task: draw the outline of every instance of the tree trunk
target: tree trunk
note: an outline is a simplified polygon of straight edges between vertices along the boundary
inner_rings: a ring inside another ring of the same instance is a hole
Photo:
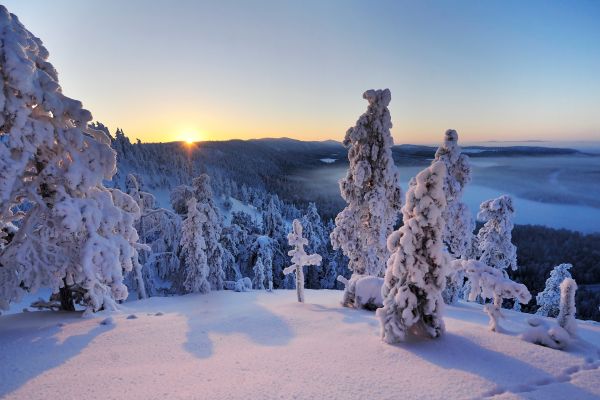
[[[64,311],[75,311],[75,307],[73,298],[71,290],[69,286],[63,280],[64,286],[59,289],[59,294],[61,306],[60,309]]]

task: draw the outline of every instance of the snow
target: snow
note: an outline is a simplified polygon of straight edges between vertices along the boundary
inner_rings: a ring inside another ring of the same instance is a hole
[[[260,291],[240,293],[223,291],[202,295],[146,299],[123,304],[119,313],[100,312],[92,318],[81,318],[79,313],[31,312],[0,317],[0,398],[33,400],[53,398],[204,399],[396,399],[400,394],[407,399],[455,399],[492,397],[497,400],[520,399],[597,399],[600,394],[600,355],[596,346],[600,346],[600,326],[579,322],[579,335],[587,342],[586,347],[557,351],[523,341],[515,335],[527,328],[526,315],[505,310],[507,334],[492,333],[487,328],[487,318],[480,305],[463,303],[445,308],[446,335],[436,340],[416,340],[394,347],[380,341],[378,322],[373,312],[346,308],[340,305],[341,291],[307,290],[306,303],[297,303],[294,291],[279,290],[271,293]],[[109,315],[113,318],[113,325],[99,325]],[[126,319],[129,314],[138,315],[137,319]]]

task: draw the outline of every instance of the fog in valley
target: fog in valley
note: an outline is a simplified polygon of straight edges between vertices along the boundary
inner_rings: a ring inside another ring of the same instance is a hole
[[[600,156],[579,154],[566,156],[488,157],[470,159],[473,172],[473,180],[466,190],[464,200],[475,215],[482,201],[504,194],[511,194],[515,201],[516,213],[515,224],[537,224],[580,231],[586,233],[599,232],[600,210]],[[343,201],[339,195],[338,180],[346,174],[347,166],[341,159],[333,163],[326,159],[322,167],[297,174],[293,177],[316,191],[322,196],[334,196]],[[399,165],[402,187],[406,191],[409,180],[422,169],[425,165],[413,166]]]

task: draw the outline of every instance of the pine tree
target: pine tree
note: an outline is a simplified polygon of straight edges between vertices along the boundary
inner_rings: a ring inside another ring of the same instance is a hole
[[[0,308],[6,308],[10,302],[17,301],[25,291],[34,292],[41,287],[49,287],[60,296],[62,309],[73,310],[75,300],[86,306],[88,311],[116,308],[116,301],[127,298],[128,292],[123,282],[123,272],[131,271],[137,258],[138,235],[133,226],[141,211],[132,198],[119,190],[106,188],[102,182],[111,180],[116,171],[116,156],[110,145],[110,138],[102,131],[88,126],[92,119],[91,113],[83,108],[81,102],[65,96],[59,84],[57,71],[48,61],[49,53],[40,40],[25,28],[15,16],[0,5],[0,72],[2,84],[0,91],[0,227],[3,231],[0,249]]]
[[[322,260],[321,256],[317,254],[307,254],[304,248],[308,243],[307,239],[303,237],[303,228],[301,222],[297,219],[293,220],[292,232],[288,234],[288,244],[294,248],[287,253],[291,257],[292,265],[284,269],[283,273],[287,275],[295,271],[297,295],[299,302],[304,302],[304,277],[303,266],[315,265],[316,266],[320,264]]]
[[[206,221],[206,217],[199,210],[197,206],[197,200],[193,197],[188,201],[187,208],[187,218],[183,221],[181,244],[181,255],[183,259],[184,270],[183,271],[183,286],[186,292],[191,292],[208,293],[211,288],[209,281],[209,267],[207,262],[206,247],[202,228]]]
[[[404,341],[409,332],[419,333],[423,331],[431,337],[438,337],[444,332],[444,325],[442,315],[443,301],[441,295],[445,285],[447,254],[443,249],[443,241],[444,221],[442,216],[446,203],[443,186],[446,171],[443,163],[437,162],[419,173],[412,181],[406,196],[406,203],[402,210],[404,225],[388,237],[388,248],[393,252],[388,262],[382,291],[384,307],[377,310],[377,315],[380,320],[383,340],[389,343]]]
[[[559,306],[561,297],[561,284],[566,278],[570,278],[572,277],[569,271],[573,265],[564,263],[557,266],[551,271],[550,275],[545,284],[545,289],[536,296],[536,301],[539,307],[535,314],[537,315],[551,317],[557,317],[560,310]]]
[[[390,90],[368,90],[362,95],[369,103],[367,111],[358,120],[355,127],[350,128],[347,132],[343,144],[349,147],[348,153],[349,167],[346,177],[340,181],[341,195],[348,204],[345,209],[338,214],[335,220],[336,226],[331,235],[331,241],[334,249],[341,248],[349,260],[349,267],[353,273],[382,276],[389,253],[386,246],[386,238],[392,231],[394,224],[397,220],[402,203],[399,175],[392,158],[391,148],[393,141],[390,131],[392,124],[388,108],[391,98]]]

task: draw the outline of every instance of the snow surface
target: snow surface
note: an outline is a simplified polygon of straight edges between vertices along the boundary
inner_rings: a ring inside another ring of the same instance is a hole
[[[92,318],[81,318],[79,313],[31,312],[0,317],[0,397],[15,399],[83,398],[88,399],[289,399],[461,399],[465,398],[524,399],[597,399],[600,395],[600,333],[600,325],[579,322],[579,334],[588,344],[564,352],[524,342],[516,334],[526,330],[529,315],[503,310],[508,317],[503,326],[514,334],[492,333],[487,328],[488,318],[478,304],[459,303],[446,309],[446,335],[434,340],[414,340],[394,347],[380,341],[378,321],[372,312],[341,307],[341,291],[306,290],[306,303],[298,303],[293,290],[280,290],[269,293],[262,291],[239,293],[225,291],[164,298],[157,297],[123,304],[119,313],[100,312]],[[99,324],[109,316],[113,324]]]

